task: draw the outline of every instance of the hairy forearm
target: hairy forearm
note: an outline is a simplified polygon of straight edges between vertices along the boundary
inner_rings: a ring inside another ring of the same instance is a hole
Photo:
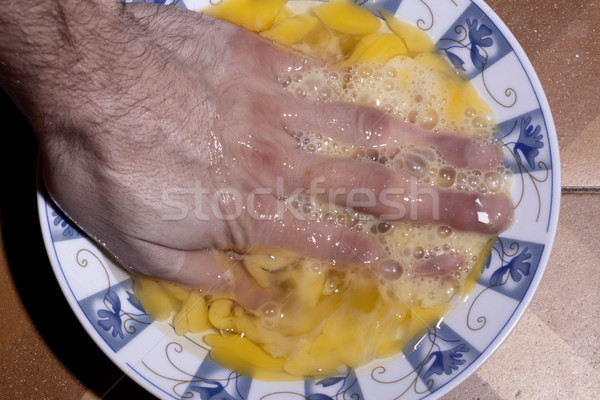
[[[45,73],[60,66],[64,68],[73,65],[91,35],[114,24],[114,20],[119,6],[112,0],[84,1],[74,0],[61,1],[53,0],[40,2],[28,0],[0,0],[4,12],[0,15],[0,57],[3,76],[2,85],[9,90],[16,86],[22,86],[31,81],[35,82],[41,73]]]
[[[111,85],[111,77],[106,64],[118,64],[121,57],[126,51],[125,47],[129,40],[122,29],[124,14],[119,0],[49,0],[40,2],[28,0],[0,0],[3,11],[0,17],[0,85],[9,94],[32,123],[37,133],[47,132],[48,114],[54,123],[60,123],[60,114],[66,113],[76,102],[81,103],[79,96],[88,96],[94,86],[105,88]]]

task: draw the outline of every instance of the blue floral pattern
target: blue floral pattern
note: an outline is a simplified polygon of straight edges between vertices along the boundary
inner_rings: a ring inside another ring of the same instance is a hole
[[[530,169],[535,169],[536,165],[535,159],[539,154],[540,149],[544,147],[543,138],[540,125],[531,126],[531,117],[526,117],[521,119],[519,135],[517,142],[514,145],[513,151],[519,164],[523,165],[520,154],[521,152],[525,158]]]
[[[81,232],[75,227],[73,223],[66,218],[61,212],[53,209],[48,209],[48,217],[52,222],[52,226],[53,228],[51,232],[54,240],[67,240],[74,239],[78,238],[82,236]]]
[[[192,373],[187,373],[181,378],[169,377],[174,382],[173,391],[178,397],[190,399],[195,398],[202,400],[244,400],[248,398],[248,394],[253,380],[249,378],[227,369],[217,363],[208,355],[202,361],[199,367]],[[180,343],[172,342],[167,347],[167,351],[172,350],[176,353],[180,353],[183,348]],[[175,364],[174,359],[168,358],[168,362],[178,371],[182,371],[181,367]]]
[[[541,124],[543,117],[538,109],[503,122],[499,124],[499,134],[496,138],[502,142],[507,149],[514,160],[509,159],[505,162],[509,165],[516,163],[513,168],[516,173],[535,171],[548,168],[548,161],[540,156],[545,147],[545,138],[547,134],[546,130]]]
[[[528,276],[531,268],[531,264],[530,260],[532,256],[527,246],[520,253],[503,266],[497,269],[491,276],[489,280],[490,286],[498,286],[505,283],[505,277],[507,273],[514,282],[519,282],[523,276]]]
[[[496,26],[474,3],[466,8],[453,26],[444,33],[436,44],[437,48],[445,54],[456,69],[465,73],[469,79],[484,72],[484,70],[507,54],[511,52],[512,48]]]
[[[83,311],[94,324],[96,329],[100,335],[115,352],[119,350],[132,340],[148,326],[152,323],[153,319],[143,311],[138,301],[133,294],[131,287],[132,281],[130,279],[114,286],[110,284],[106,290],[99,292],[80,301],[79,303]]]
[[[470,57],[473,64],[477,70],[483,70],[487,61],[487,55],[482,49],[486,47],[491,47],[494,43],[491,37],[492,31],[487,25],[483,24],[479,25],[478,19],[471,19],[467,18],[466,22],[468,33],[469,42],[442,49],[445,53],[453,65],[459,70],[466,72],[465,63],[452,49],[460,47],[465,47],[469,49]]]
[[[480,352],[447,324],[442,323],[439,327],[432,328],[424,337],[419,339],[416,346],[411,343],[407,348],[415,347],[413,351],[407,353],[406,357],[414,368],[417,376],[411,383],[413,390],[418,393],[422,393],[421,385],[425,386],[426,390],[433,391],[442,386],[459,374],[473,362],[479,356]]]
[[[345,382],[348,376],[335,377],[332,377],[320,380],[315,383],[315,386],[320,386],[323,388],[332,387],[338,384],[341,384],[339,388],[334,396],[336,397],[340,393],[344,386],[344,382]],[[312,393],[307,397],[311,400],[333,400],[332,396],[322,393]]]
[[[234,397],[228,393],[223,385],[219,382],[209,382],[205,381],[203,385],[193,385],[189,387],[189,390],[199,393],[201,400],[241,400],[238,398]]]
[[[543,202],[542,198],[543,194],[539,188],[551,178],[552,161],[548,149],[547,128],[544,122],[544,118],[541,110],[537,109],[504,121],[499,124],[497,139],[504,144],[506,160],[504,164],[514,172],[515,184],[514,188],[520,191],[519,195],[514,196],[515,209],[519,207],[524,200],[526,192],[535,194],[538,205],[536,214],[530,213],[536,216],[535,220],[538,221],[541,216]],[[528,201],[533,204],[534,198]]]
[[[97,311],[98,319],[98,325],[114,337],[124,338],[124,322],[129,318],[135,318],[139,321],[144,320],[144,323],[150,323],[150,318],[141,307],[137,299],[131,292],[126,291],[128,303],[140,312],[139,313],[127,312],[122,309],[121,305],[121,301],[115,290],[109,289],[104,298],[105,307]]]
[[[65,219],[62,215],[55,211],[52,212],[53,219],[54,226],[61,227],[63,230],[62,235],[66,237],[71,237],[75,236],[79,234],[77,230]]]
[[[466,344],[461,343],[447,350],[439,350],[431,353],[425,362],[425,364],[431,363],[423,375],[423,378],[426,379],[435,374],[440,375],[444,374],[451,375],[454,371],[458,370],[461,365],[465,364],[466,360],[463,358],[464,354],[470,350]]]
[[[309,379],[305,383],[305,394],[307,399],[312,400],[336,400],[348,398],[359,400],[365,399],[364,398],[358,379],[354,370],[350,370],[345,375],[330,377],[314,381]]]
[[[122,340],[124,337],[122,328],[121,311],[121,303],[119,298],[113,290],[109,290],[104,299],[110,304],[110,308],[98,310],[97,314],[99,318],[98,323],[103,329],[110,333],[111,331],[113,337],[119,336]]]
[[[478,20],[476,19],[471,20],[467,18],[467,27],[469,32],[468,34],[470,41],[470,54],[472,63],[477,69],[482,70],[486,64],[487,56],[483,54],[482,48],[489,47],[493,46],[493,41],[491,37],[492,31],[489,27],[484,24],[478,25]]]

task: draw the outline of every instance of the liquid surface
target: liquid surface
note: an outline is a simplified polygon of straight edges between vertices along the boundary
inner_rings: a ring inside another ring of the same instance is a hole
[[[371,216],[325,202],[307,191],[285,200],[299,213],[310,219],[347,225],[377,238],[390,258],[375,270],[368,266],[338,266],[325,261],[307,258],[282,249],[256,249],[247,254],[223,253],[221,257],[224,268],[243,268],[258,285],[280,293],[276,301],[268,301],[253,309],[241,307],[233,294],[204,293],[140,277],[135,278],[135,292],[146,311],[157,319],[171,319],[178,334],[198,333],[210,347],[213,359],[244,374],[265,379],[330,376],[361,366],[376,358],[397,354],[417,335],[432,326],[471,291],[490,252],[495,236],[454,230],[445,225],[379,220]],[[327,3],[243,0],[226,0],[204,12],[237,24],[281,44],[327,62],[326,67],[312,69],[280,78],[282,86],[296,96],[314,101],[357,103],[381,109],[427,132],[449,132],[465,136],[492,140],[495,124],[494,115],[472,85],[452,70],[422,31],[383,12],[383,20],[350,2],[338,1]],[[293,132],[300,148],[333,156],[370,160],[407,174],[420,185],[433,185],[482,194],[507,191],[509,174],[504,168],[470,170],[453,167],[435,148],[425,145],[403,144],[380,149],[344,146],[319,132]]]

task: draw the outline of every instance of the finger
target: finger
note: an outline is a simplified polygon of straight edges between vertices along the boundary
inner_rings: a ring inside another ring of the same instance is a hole
[[[378,261],[385,256],[384,250],[376,240],[359,231],[341,223],[326,221],[324,215],[306,213],[299,209],[289,201],[283,200],[285,196],[275,195],[274,191],[270,189],[260,193],[252,193],[246,197],[243,206],[243,212],[237,214],[235,218],[225,221],[227,227],[224,235],[228,237],[228,242],[231,249],[241,252],[245,252],[252,248],[265,246],[286,248],[302,255],[336,263],[370,263]],[[290,195],[289,200],[293,199],[304,191],[304,187],[300,187],[296,193]]]
[[[243,243],[238,239],[235,246],[241,254],[255,247],[275,247],[287,249],[304,257],[310,257],[323,260],[336,267],[345,268],[350,265],[376,264],[386,257],[384,250],[376,240],[360,232],[344,226],[296,218],[291,212],[286,212],[281,220],[255,221],[253,227],[248,227],[247,242]],[[162,263],[168,262],[169,258],[176,260],[185,255],[180,269],[145,266],[153,271],[153,276],[181,284],[201,289],[206,292],[222,295],[233,295],[240,304],[247,308],[254,308],[266,302],[280,299],[284,294],[279,287],[261,287],[248,272],[240,260],[229,259],[217,251],[184,251],[165,249],[161,257]]]
[[[448,275],[459,270],[463,263],[462,257],[454,254],[443,254],[439,256],[435,256],[421,262],[415,266],[414,276],[437,276]]]
[[[488,234],[495,234],[506,229],[511,224],[514,210],[511,199],[506,195],[502,194],[480,195],[473,193],[464,193],[458,192],[446,191],[441,193],[439,202],[440,210],[440,215],[444,215],[444,219],[453,227],[460,230],[477,231]]]
[[[222,295],[231,296],[246,309],[254,309],[265,303],[280,299],[284,294],[280,288],[274,287],[261,287],[245,268],[242,261],[238,259],[229,259],[221,253],[209,251],[200,250],[186,252],[184,264],[173,279],[182,284],[202,289],[205,293],[209,293],[217,296]]]
[[[373,215],[381,219],[392,220],[407,220],[427,223],[438,222],[447,224],[457,229],[487,233],[496,233],[507,227],[511,221],[513,208],[509,197],[502,194],[484,195],[463,191],[446,190],[420,183],[415,179],[394,171],[387,167],[375,163],[357,160],[347,160],[323,159],[317,163],[312,163],[306,167],[304,177],[304,187],[308,187],[325,197],[327,201]]]
[[[445,190],[435,186],[419,183],[417,179],[380,164],[363,160],[327,157],[319,154],[300,154],[291,146],[282,146],[267,135],[256,139],[255,145],[242,158],[245,163],[245,169],[255,176],[261,186],[279,197],[287,197],[298,191],[307,188],[314,194],[319,194],[328,202],[364,212],[383,219],[417,221],[426,223],[437,222],[445,223],[457,229],[490,233],[496,233],[508,226],[512,217],[512,204],[507,196],[500,194],[484,196],[464,191]]]
[[[275,219],[262,221],[256,221],[251,229],[252,233],[251,245],[264,245],[285,248],[306,256],[323,260],[335,265],[362,264],[369,264],[378,262],[386,257],[385,251],[377,241],[366,234],[345,225],[319,220],[311,220],[309,216],[293,211],[290,206]]]
[[[225,270],[216,257],[208,250],[191,251],[168,247],[149,241],[141,239],[135,241],[131,247],[118,258],[120,263],[135,273],[180,284],[205,290],[212,288],[225,290],[230,287],[225,276]]]
[[[427,257],[427,259],[418,261],[415,265],[405,266],[401,265],[398,261],[391,259],[384,260],[377,265],[377,268],[371,269],[375,274],[384,280],[393,281],[397,280],[407,274],[414,276],[439,276],[448,275],[459,270],[463,262],[463,258],[455,254],[441,254],[443,255]]]
[[[446,161],[458,167],[489,169],[496,167],[502,162],[501,148],[491,141],[471,138],[449,133],[428,131],[401,119],[375,109],[358,105],[344,104],[321,104],[315,105],[304,102],[300,102],[298,109],[291,113],[283,113],[285,129],[293,134],[313,131],[339,142],[343,145],[361,148],[378,148],[395,146],[418,145],[432,147],[438,150]]]
[[[126,265],[137,274],[168,281],[188,287],[200,290],[204,293],[232,298],[245,308],[256,308],[266,302],[280,300],[284,294],[282,288],[272,287],[261,287],[248,272],[240,260],[226,257],[225,253],[215,250],[196,250],[188,251],[169,248],[141,240],[128,254],[125,260],[129,261]]]

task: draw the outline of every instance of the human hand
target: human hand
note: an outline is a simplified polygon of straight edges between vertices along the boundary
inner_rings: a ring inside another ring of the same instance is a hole
[[[386,265],[384,251],[374,239],[345,225],[298,218],[284,202],[292,193],[318,182],[323,191],[335,190],[334,203],[379,217],[414,207],[417,212],[397,216],[424,222],[438,221],[459,229],[496,233],[507,225],[511,215],[511,202],[503,195],[482,196],[435,187],[421,192],[410,178],[378,163],[361,160],[333,158],[299,149],[295,136],[298,131],[321,132],[348,146],[371,148],[414,142],[437,148],[450,162],[462,167],[490,168],[502,161],[495,146],[470,139],[427,133],[378,111],[354,105],[304,102],[284,90],[279,79],[290,71],[310,68],[311,60],[281,50],[243,29],[183,9],[145,4],[128,4],[108,27],[91,24],[60,29],[69,33],[55,65],[56,80],[42,79],[31,84],[37,97],[29,114],[40,137],[44,181],[51,196],[67,215],[133,272],[208,289],[224,283],[222,270],[213,250],[245,251],[256,246],[286,247],[301,254],[338,262]],[[368,207],[352,203],[352,189],[374,192],[376,201]],[[241,291],[254,291],[240,268],[233,283]],[[440,270],[457,263],[446,256],[436,261]],[[392,188],[393,207],[378,195]],[[489,216],[489,223],[480,222],[477,215],[483,212]]]

